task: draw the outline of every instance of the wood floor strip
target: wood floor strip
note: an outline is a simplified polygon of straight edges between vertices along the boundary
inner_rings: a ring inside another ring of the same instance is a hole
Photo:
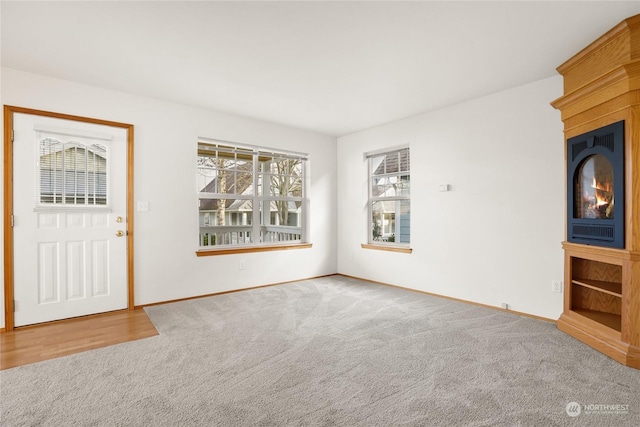
[[[126,310],[83,317],[45,324],[20,328],[7,332],[0,333],[0,370],[7,369],[90,350],[158,335],[157,330],[143,309]]]

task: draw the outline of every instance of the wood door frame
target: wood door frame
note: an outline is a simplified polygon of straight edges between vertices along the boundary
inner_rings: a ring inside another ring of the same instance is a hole
[[[134,278],[133,273],[134,267],[133,252],[133,212],[133,158],[134,126],[130,124],[53,112],[32,109],[14,106],[4,105],[4,215],[4,305],[5,331],[10,331],[15,328],[14,315],[14,254],[12,217],[13,211],[13,115],[17,113],[55,118],[114,127],[126,129],[127,135],[127,146],[126,150],[127,158],[126,185],[127,189],[126,202],[127,262],[128,310],[134,310]]]

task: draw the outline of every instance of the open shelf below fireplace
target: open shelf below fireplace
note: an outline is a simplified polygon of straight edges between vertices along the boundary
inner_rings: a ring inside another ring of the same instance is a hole
[[[602,324],[619,332],[621,331],[622,296],[622,266],[589,259],[571,256],[569,260],[570,264],[570,281],[571,285],[570,294],[570,310],[576,313]]]
[[[640,369],[640,348],[633,343],[640,325],[634,302],[638,298],[636,282],[640,277],[636,272],[640,266],[640,260],[636,254],[630,251],[577,244],[563,241],[565,256],[565,287],[564,310],[558,322],[558,328],[626,365]]]
[[[622,283],[618,282],[613,282],[597,280],[583,279],[572,279],[572,283],[575,285],[581,286],[618,297],[622,298]]]
[[[572,311],[588,319],[590,319],[600,324],[617,331],[621,331],[621,327],[622,323],[621,319],[621,315],[585,309],[576,308]]]

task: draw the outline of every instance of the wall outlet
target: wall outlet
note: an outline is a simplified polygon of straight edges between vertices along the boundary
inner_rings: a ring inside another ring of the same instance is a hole
[[[245,262],[242,260],[243,261],[239,261],[239,270],[244,270],[245,268]]]
[[[562,293],[563,283],[563,281],[559,280],[553,280],[552,283],[552,292],[561,293]]]
[[[501,305],[501,309],[502,308],[506,310],[510,309],[509,308],[509,305],[506,303],[502,303]]]

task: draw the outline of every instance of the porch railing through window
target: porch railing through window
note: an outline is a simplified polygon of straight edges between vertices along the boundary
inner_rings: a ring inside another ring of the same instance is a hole
[[[207,247],[227,245],[241,245],[253,243],[253,226],[211,226],[209,227],[200,227],[199,242],[201,247]],[[300,242],[302,238],[302,230],[300,227],[280,226],[260,226],[260,242],[265,243],[292,242]]]
[[[199,233],[199,247],[240,246],[287,242],[305,242],[305,172],[307,160],[306,155],[291,153],[277,152],[256,147],[240,147],[215,141],[207,142],[199,141],[196,171],[198,197]]]

